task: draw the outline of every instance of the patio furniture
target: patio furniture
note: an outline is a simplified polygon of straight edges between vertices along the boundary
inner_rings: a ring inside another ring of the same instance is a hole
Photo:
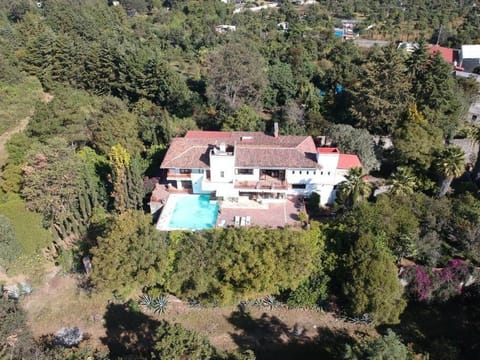
[[[240,226],[246,226],[246,219],[245,217],[241,217],[240,222]]]
[[[251,218],[250,216],[246,216],[246,226],[251,226]]]
[[[222,227],[225,227],[226,223],[226,221],[227,220],[223,219],[219,222],[218,227],[224,228]]]
[[[234,225],[235,227],[239,227],[240,225],[240,218],[239,216],[235,216],[234,219]]]

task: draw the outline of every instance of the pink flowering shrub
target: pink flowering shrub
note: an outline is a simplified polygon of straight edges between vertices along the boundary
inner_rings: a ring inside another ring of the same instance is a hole
[[[416,265],[409,268],[404,271],[402,278],[408,282],[406,290],[409,295],[414,299],[421,302],[428,301],[438,301],[443,302],[457,295],[461,294],[463,284],[472,272],[471,266],[463,260],[458,259],[454,259],[449,261],[447,266],[443,268],[426,269],[424,266]]]

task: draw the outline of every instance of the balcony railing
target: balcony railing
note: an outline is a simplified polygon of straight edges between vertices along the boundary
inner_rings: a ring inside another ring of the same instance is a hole
[[[235,182],[234,187],[236,189],[262,190],[287,190],[291,187],[286,182],[282,182],[278,181],[278,182],[265,181],[259,180],[261,181],[239,181]]]
[[[187,179],[190,179],[191,177],[191,173],[186,173],[170,172],[171,171],[167,172],[167,178]]]

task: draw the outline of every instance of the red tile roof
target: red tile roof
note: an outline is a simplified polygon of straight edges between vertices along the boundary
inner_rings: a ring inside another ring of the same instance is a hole
[[[316,152],[323,154],[339,154],[338,169],[346,169],[357,167],[361,167],[361,163],[357,155],[341,154],[338,148],[316,148],[311,136],[282,136],[276,137],[260,132],[230,132],[204,131],[189,131],[185,137],[173,139],[160,168],[209,168],[209,151],[214,147],[223,143],[234,147],[235,161],[235,167],[307,168],[321,168],[316,159]]]
[[[362,167],[360,160],[357,155],[347,154],[340,154],[339,157],[337,168],[340,169],[348,169],[358,167]]]
[[[185,134],[184,138],[192,139],[194,138],[198,139],[223,138],[229,138],[233,135],[232,134],[231,132],[218,131],[201,131],[189,130],[191,131],[187,131],[186,136]]]
[[[428,49],[429,53],[433,56],[435,53],[439,52],[443,58],[447,63],[454,64],[455,61],[458,61],[458,50],[443,47],[436,45],[428,45]]]
[[[260,132],[241,132],[189,131],[185,137],[173,139],[160,168],[209,168],[209,150],[223,143],[234,147],[235,157],[235,166],[244,167],[261,167],[284,168],[319,168],[315,156],[315,145],[313,139],[309,136],[280,136],[276,137]]]

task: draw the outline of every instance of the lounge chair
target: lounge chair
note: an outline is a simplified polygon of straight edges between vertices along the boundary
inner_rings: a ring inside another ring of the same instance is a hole
[[[251,218],[250,216],[246,216],[246,226],[251,226]]]
[[[241,217],[240,222],[240,226],[246,226],[246,219],[245,217]]]
[[[234,219],[234,225],[235,227],[239,227],[240,225],[240,218],[239,216],[235,216]]]
[[[226,223],[226,221],[227,220],[223,219],[219,222],[218,227],[224,228],[222,227],[225,227]]]

